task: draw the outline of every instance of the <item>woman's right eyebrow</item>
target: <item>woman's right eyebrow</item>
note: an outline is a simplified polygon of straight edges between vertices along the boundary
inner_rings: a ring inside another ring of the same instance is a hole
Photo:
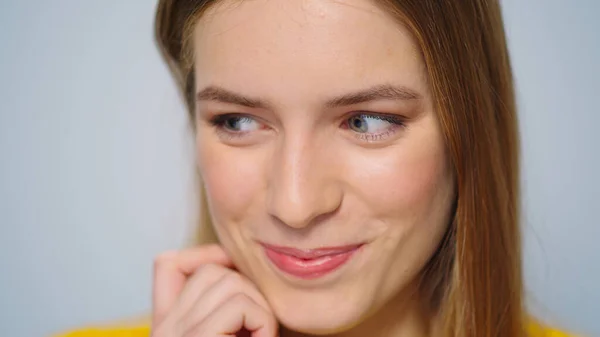
[[[260,108],[267,109],[273,106],[265,100],[254,98],[249,97],[217,86],[208,86],[196,94],[196,101],[216,101],[243,106],[251,108]]]
[[[334,108],[347,106],[371,101],[384,100],[418,100],[422,99],[422,95],[417,91],[407,87],[387,84],[378,85],[362,90],[338,96],[327,100],[325,106],[329,108]],[[272,109],[274,105],[268,100],[250,97],[216,86],[208,86],[196,94],[196,101],[216,101],[243,106],[251,108]]]

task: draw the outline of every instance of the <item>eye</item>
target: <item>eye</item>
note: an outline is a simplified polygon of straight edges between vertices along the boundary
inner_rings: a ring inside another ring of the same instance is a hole
[[[398,116],[365,113],[361,113],[352,116],[346,120],[346,127],[356,133],[357,137],[362,140],[373,141],[381,140],[397,131],[400,127],[404,126],[404,122],[402,118]]]
[[[256,136],[260,136],[260,131],[268,130],[268,126],[263,123],[259,119],[249,115],[238,113],[228,113],[216,115],[209,119],[209,122],[214,129],[219,138],[229,143],[239,145],[248,144],[256,140]]]
[[[390,122],[384,119],[379,116],[373,115],[368,115],[362,114],[354,116],[349,119],[349,127],[354,131],[361,133],[376,133],[386,129],[390,124]]]
[[[211,120],[212,124],[228,132],[235,133],[244,133],[254,131],[260,129],[260,123],[255,120],[255,119],[248,116],[240,115],[229,114],[216,116]]]

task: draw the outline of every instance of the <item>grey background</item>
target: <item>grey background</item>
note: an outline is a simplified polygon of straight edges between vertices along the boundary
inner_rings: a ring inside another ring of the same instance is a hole
[[[150,304],[151,260],[156,253],[185,244],[197,215],[191,140],[184,111],[172,82],[155,49],[151,37],[154,1],[116,1],[39,0],[35,1],[2,1],[0,10],[0,336],[41,336],[94,322],[102,322],[147,312]],[[600,89],[600,44],[599,1],[503,0],[505,19],[517,82],[523,140],[523,169],[525,260],[528,297],[533,311],[554,323],[579,332],[600,336],[600,254],[595,242],[600,235],[597,213],[600,208],[600,146],[598,97]]]

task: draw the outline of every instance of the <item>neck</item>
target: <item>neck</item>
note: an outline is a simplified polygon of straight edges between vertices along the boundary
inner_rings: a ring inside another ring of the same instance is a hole
[[[387,337],[423,337],[430,336],[431,324],[431,317],[423,308],[420,297],[417,291],[411,291],[400,294],[373,314],[351,329],[338,333],[326,336],[331,337],[362,337],[366,336]],[[311,337],[315,335],[304,334],[288,330],[282,327],[280,334],[281,337]],[[412,294],[407,296],[408,293]]]

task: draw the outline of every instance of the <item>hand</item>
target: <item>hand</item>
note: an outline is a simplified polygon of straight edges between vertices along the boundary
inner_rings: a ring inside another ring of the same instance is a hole
[[[267,302],[254,285],[245,277],[234,270],[232,261],[219,245],[207,245],[188,250],[163,254],[156,259],[154,272],[152,337],[200,337],[235,336],[244,332],[253,337],[277,337],[278,324]]]

